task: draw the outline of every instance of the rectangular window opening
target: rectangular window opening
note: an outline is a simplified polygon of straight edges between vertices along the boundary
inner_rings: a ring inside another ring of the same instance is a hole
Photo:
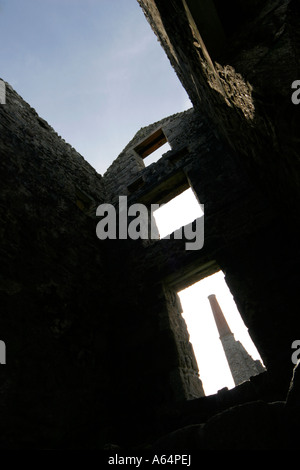
[[[163,154],[172,149],[169,144],[165,135],[161,129],[159,129],[138,145],[134,149],[139,156],[144,159],[145,166],[149,166],[151,164],[157,162],[161,158]]]
[[[198,364],[200,379],[202,383],[205,395],[212,395],[224,388],[232,389],[241,381],[249,380],[250,376],[259,374],[265,370],[262,360],[254,344],[242,319],[227,285],[222,270],[209,276],[185,289],[178,292],[183,311],[182,315],[186,323],[196,360]],[[222,325],[222,319],[216,320],[211,303],[208,297],[212,295],[216,298],[225,321]],[[240,364],[236,366],[236,356],[229,356],[236,350],[241,351],[242,358]],[[227,349],[228,359],[225,354],[224,344]],[[234,373],[229,366],[231,362]],[[248,373],[249,377],[245,379]],[[232,334],[229,333],[228,328]]]
[[[172,233],[176,230],[192,222],[203,215],[203,211],[191,188],[185,190],[155,211],[153,214],[156,223],[160,238],[164,238]]]

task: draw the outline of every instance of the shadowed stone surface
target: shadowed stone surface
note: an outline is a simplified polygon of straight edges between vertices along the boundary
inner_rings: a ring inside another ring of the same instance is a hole
[[[102,177],[68,144],[6,83],[6,105],[0,105],[0,171],[1,187],[0,210],[0,330],[7,349],[7,364],[0,369],[1,449],[95,449],[112,448],[222,450],[259,449],[274,450],[295,448],[299,418],[298,387],[298,369],[293,370],[291,346],[300,328],[298,291],[299,281],[299,108],[291,103],[291,83],[299,76],[299,4],[294,0],[245,3],[239,11],[239,21],[234,23],[235,1],[224,6],[217,0],[209,18],[201,16],[193,1],[138,0],[194,105],[190,110],[167,117],[138,131]],[[222,390],[213,396],[204,397],[201,378],[176,292],[221,269],[252,339],[257,346],[267,370],[231,390]],[[96,235],[96,208],[103,203],[118,205],[119,196],[128,196],[128,204],[141,203],[146,205],[167,202],[189,186],[204,209],[205,242],[202,250],[186,251],[186,239],[155,240],[99,240]],[[153,134],[166,138],[172,148],[156,163],[146,166],[138,152]],[[225,33],[224,49],[208,35],[218,15],[218,34]]]

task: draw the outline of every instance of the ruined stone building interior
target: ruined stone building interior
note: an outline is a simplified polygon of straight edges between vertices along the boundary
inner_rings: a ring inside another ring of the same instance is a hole
[[[102,176],[68,143],[6,82],[6,105],[0,105],[1,226],[0,329],[10,360],[0,368],[1,449],[132,449],[160,451],[281,450],[297,448],[297,432],[300,415],[299,371],[292,357],[292,345],[300,333],[299,298],[299,223],[300,185],[299,158],[299,107],[292,100],[292,83],[299,78],[299,3],[295,0],[137,0],[140,8],[190,99],[193,107],[139,129]],[[187,322],[182,314],[184,290],[217,273],[221,274],[259,356],[252,359],[225,318],[221,299],[212,294],[206,301],[231,368],[234,385],[206,393]],[[187,191],[193,195],[200,211],[191,226],[196,231],[198,221],[204,231],[204,241],[199,249],[186,249],[187,237],[165,237],[100,239],[96,235],[98,205],[111,204],[119,211],[120,196],[126,196],[128,206],[141,203],[150,210],[152,204],[166,204]],[[249,373],[245,376],[235,364],[240,353]],[[155,160],[150,160],[159,147],[163,154]]]

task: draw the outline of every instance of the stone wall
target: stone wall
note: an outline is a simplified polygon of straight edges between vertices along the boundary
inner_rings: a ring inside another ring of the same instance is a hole
[[[291,207],[297,207],[299,203],[299,169],[297,128],[299,128],[299,110],[291,103],[291,85],[299,74],[299,58],[297,54],[299,47],[299,36],[296,25],[299,17],[299,3],[295,0],[259,2],[247,4],[247,15],[240,17],[242,9],[235,6],[235,2],[229,2],[224,10],[220,2],[215,2],[219,7],[219,18],[224,29],[228,31],[221,54],[216,54],[203,39],[206,30],[215,30],[216,25],[207,18],[203,19],[204,25],[197,24],[197,18],[192,15],[192,1],[173,0],[167,3],[162,0],[139,0],[147,19],[158,38],[178,76],[187,91],[194,106],[205,114],[214,124],[220,135],[236,153],[236,158],[241,161],[247,172],[253,174],[260,189],[285,210],[291,211]],[[296,212],[292,210],[294,219],[298,220]]]
[[[173,299],[170,303],[161,280],[144,284],[134,264],[135,252],[145,249],[140,240],[98,240],[96,234],[96,209],[99,204],[112,201],[111,188],[101,176],[34,111],[7,83],[6,104],[0,107],[1,144],[1,273],[0,290],[1,314],[0,318],[1,338],[6,344],[7,364],[1,368],[1,448],[80,448],[98,446],[111,439],[136,436],[136,424],[141,419],[139,430],[140,438],[145,438],[157,425],[157,410],[160,406],[204,395],[183,321]],[[123,431],[128,425],[128,406],[134,428]],[[179,322],[183,344],[176,336]],[[178,354],[183,350],[186,356]]]
[[[154,164],[150,165],[150,169],[146,168],[144,159],[134,150],[137,146],[153,133],[159,129],[163,132],[171,148],[178,148],[183,147],[183,143],[178,141],[181,137],[184,131],[179,126],[188,119],[182,120],[183,115],[191,115],[193,112],[193,108],[185,113],[179,113],[140,129],[137,133],[121,153],[114,161],[107,170],[103,176],[106,187],[113,201],[117,201],[119,195],[123,195],[130,196],[132,191],[131,186],[135,191],[135,187],[139,185],[138,181],[140,177],[147,179],[148,173],[152,179],[158,184],[161,175],[152,175],[157,172]],[[192,118],[190,122],[186,124],[188,133],[191,133],[191,129],[188,125],[194,120]],[[169,164],[168,173],[171,168]]]
[[[188,186],[192,188],[198,200],[205,207],[205,240],[203,249],[195,252],[186,252],[184,242],[175,240],[155,242],[151,243],[146,250],[135,250],[134,258],[136,266],[134,271],[139,273],[140,265],[142,270],[141,276],[150,284],[153,277],[179,290],[222,268],[232,293],[237,302],[242,316],[266,364],[278,364],[279,359],[285,363],[290,374],[290,344],[292,343],[293,327],[285,326],[285,335],[273,328],[269,329],[268,333],[260,334],[263,324],[261,316],[267,317],[274,311],[279,319],[287,305],[294,305],[294,298],[287,295],[289,283],[293,281],[293,270],[287,280],[283,280],[277,263],[288,266],[294,253],[294,245],[284,226],[278,226],[278,213],[264,194],[258,190],[256,184],[245,172],[243,166],[237,163],[229,148],[223,145],[215,135],[211,127],[198,112],[190,110],[168,124],[178,141],[172,142],[173,148],[157,162],[138,172],[135,179],[141,183],[129,195],[129,202],[155,203],[169,200]],[[282,254],[280,260],[273,255],[279,246]],[[287,296],[286,303],[281,300],[283,295]],[[129,178],[127,182],[131,184],[135,181]],[[233,278],[238,279],[238,284],[234,284]],[[151,125],[147,132],[153,131]],[[273,287],[281,285],[281,289]],[[273,344],[272,352],[269,348]],[[239,300],[243,296],[243,302]]]
[[[1,215],[3,223],[1,238],[1,335],[7,346],[7,365],[1,368],[2,416],[2,448],[97,448],[107,441],[128,445],[147,442],[173,427],[165,419],[186,403],[204,396],[200,376],[176,292],[221,268],[252,336],[269,370],[278,368],[278,363],[286,368],[293,325],[283,327],[280,323],[285,285],[275,265],[284,261],[273,257],[274,247],[285,234],[277,228],[276,238],[270,243],[270,237],[277,222],[277,213],[237,163],[229,148],[220,141],[213,128],[199,112],[193,109],[162,120],[139,132],[103,178],[72,147],[64,142],[46,122],[7,85],[7,104],[1,107]],[[150,240],[148,244],[141,240],[98,240],[95,231],[97,222],[96,207],[101,202],[116,202],[121,185],[128,193],[128,203],[142,202],[147,205],[165,202],[190,186],[205,208],[205,240],[203,250],[186,251],[185,240]],[[122,176],[116,169],[127,164],[127,156],[136,145],[161,125],[173,147],[158,162]],[[280,398],[286,390],[286,381],[281,386],[263,388],[263,393]],[[268,332],[266,318],[275,312],[279,327]],[[258,272],[260,276],[257,285],[252,281]],[[177,416],[179,425],[186,418]],[[285,250],[291,256],[292,245]],[[212,416],[217,406],[207,413]],[[272,312],[268,308],[273,297]]]
[[[218,409],[218,397],[208,397],[196,398],[199,391],[193,352],[189,345],[184,323],[180,317],[180,305],[175,293],[221,268],[243,318],[268,370],[263,377],[236,390],[229,391],[221,408],[253,400],[285,400],[292,372],[291,351],[295,325],[295,296],[291,295],[289,286],[297,284],[297,276],[293,269],[292,257],[296,246],[296,233],[293,238],[285,226],[278,223],[278,212],[263,192],[259,191],[251,175],[246,174],[242,165],[238,164],[230,149],[218,139],[209,123],[196,110],[190,110],[172,122],[173,133],[178,137],[171,150],[161,157],[158,162],[140,170],[135,177],[141,182],[135,186],[129,178],[132,189],[129,194],[129,203],[142,202],[146,204],[168,200],[184,188],[183,179],[169,178],[180,171],[205,208],[205,246],[199,251],[186,251],[185,246],[186,239],[154,240],[146,246],[142,243],[133,243],[129,249],[130,257],[130,279],[125,280],[126,289],[132,302],[131,312],[139,316],[142,311],[145,318],[159,319],[164,335],[160,334],[154,351],[152,347],[154,338],[147,334],[147,348],[154,360],[161,352],[172,367],[162,375],[156,383],[162,384],[162,389],[149,402],[156,411],[160,425],[152,429],[153,434],[175,429],[183,425],[209,419]],[[163,404],[169,400],[156,400],[169,390],[169,398],[170,406]],[[151,377],[158,376],[161,366],[156,365]],[[143,138],[152,133],[153,127],[149,126],[148,130],[143,130]],[[168,374],[178,386],[170,388],[170,380],[165,380]],[[142,383],[149,383],[141,370]],[[291,312],[291,322],[287,321],[287,310]],[[290,273],[285,279],[281,270]],[[125,351],[129,346],[128,342],[124,341]],[[132,338],[131,347],[136,342]]]
[[[110,385],[105,357],[109,336],[107,319],[108,311],[106,265],[105,254],[95,238],[94,205],[105,198],[105,189],[100,175],[69,145],[64,142],[56,132],[6,83],[6,104],[0,106],[1,228],[1,258],[0,291],[1,315],[0,323],[1,337],[6,344],[7,364],[1,368],[1,448],[30,447],[66,446],[73,440],[77,442],[79,430],[97,420],[107,405],[107,396]],[[94,404],[94,419],[91,412],[90,402]]]

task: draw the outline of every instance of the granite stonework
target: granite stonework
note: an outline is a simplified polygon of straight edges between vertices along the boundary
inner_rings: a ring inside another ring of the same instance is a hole
[[[281,207],[286,210],[291,210],[291,205],[298,208],[299,198],[299,171],[298,146],[299,110],[291,101],[291,86],[294,80],[298,79],[300,67],[298,54],[300,37],[297,25],[300,16],[298,0],[273,0],[237,3],[233,0],[228,1],[226,6],[219,0],[212,1],[178,0],[138,0],[152,29],[158,38],[178,76],[188,93],[193,105],[213,121],[215,128],[230,146],[245,169],[253,175],[258,185]],[[221,22],[223,36],[220,48],[207,39],[207,31],[213,31],[217,35]],[[214,3],[219,22],[208,16],[207,7]],[[196,11],[206,4],[204,11]],[[294,220],[299,218],[294,213]]]
[[[73,147],[60,138],[47,122],[6,83],[6,104],[0,105],[1,246],[0,251],[0,338],[6,343],[7,363],[0,368],[1,416],[0,449],[98,449],[109,448],[198,450],[293,449],[298,421],[298,370],[291,361],[292,345],[300,328],[298,311],[299,251],[298,207],[299,197],[299,108],[291,104],[289,87],[299,69],[297,23],[299,8],[295,1],[246,2],[250,17],[240,8],[240,28],[232,21],[233,1],[225,9],[221,1],[210,2],[209,19],[202,3],[189,0],[138,0],[193,103],[193,108],[144,127],[139,131],[101,177]],[[205,397],[198,367],[181,310],[178,291],[221,269],[242,317],[267,369],[232,389]],[[96,236],[97,207],[104,203],[118,207],[119,196],[127,196],[128,204],[141,203],[147,207],[167,202],[190,187],[204,210],[204,247],[199,250],[186,250],[186,239],[111,239],[101,240]],[[145,166],[146,152],[165,139],[172,148],[155,163]],[[210,36],[210,21],[216,21],[218,37]]]

